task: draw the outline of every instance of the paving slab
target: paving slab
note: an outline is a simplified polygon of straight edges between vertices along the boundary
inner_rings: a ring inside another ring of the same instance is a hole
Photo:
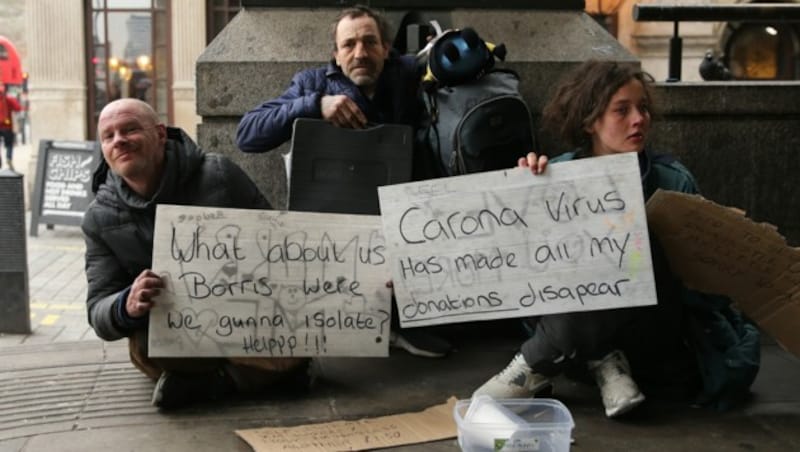
[[[213,404],[203,404],[168,413],[160,412],[149,404],[153,384],[129,364],[125,342],[82,341],[0,348],[0,451],[193,451],[247,451],[251,448],[234,434],[236,429],[295,425],[378,416],[419,410],[445,401],[451,394],[466,399],[474,388],[506,363],[513,354],[517,341],[507,337],[494,341],[461,337],[457,349],[448,358],[437,360],[418,358],[397,351],[388,358],[329,358],[318,360],[319,381],[304,394],[268,394],[259,398],[237,398]],[[596,451],[682,451],[686,450],[723,451],[777,451],[800,450],[800,393],[795,389],[800,378],[800,362],[772,343],[763,345],[763,366],[750,400],[743,407],[724,413],[690,407],[684,402],[651,399],[630,419],[619,421],[605,419],[596,387],[566,379],[557,379],[555,396],[567,405],[576,421],[573,450]],[[393,448],[392,451],[459,451],[455,439]]]

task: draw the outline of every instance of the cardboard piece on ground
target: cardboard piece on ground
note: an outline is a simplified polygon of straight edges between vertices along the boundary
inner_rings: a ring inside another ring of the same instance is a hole
[[[152,271],[164,276],[166,287],[158,297],[150,316],[149,356],[212,357],[345,356],[387,356],[391,309],[391,291],[385,284],[391,278],[378,216],[309,213],[184,206],[158,205],[156,215]]]
[[[380,187],[379,192],[384,230],[392,267],[393,280],[401,325],[405,327],[650,305],[657,303],[638,161],[634,153],[552,164],[544,174],[533,176],[528,169],[518,168]]]
[[[242,430],[237,430],[236,434],[242,438],[257,452],[303,451],[314,452],[355,451],[383,448],[441,440],[455,437],[457,432],[452,413],[457,399],[451,396],[446,403],[430,407],[421,412],[400,414],[353,421],[341,421],[292,427],[271,427]]]
[[[797,332],[800,324],[800,249],[789,247],[773,225],[755,222],[745,217],[740,210],[721,206],[700,196],[659,190],[647,202],[647,212],[650,226],[657,235],[669,259],[671,268],[689,288],[703,292],[721,294],[730,297],[742,311],[790,352],[800,357],[800,336]]]

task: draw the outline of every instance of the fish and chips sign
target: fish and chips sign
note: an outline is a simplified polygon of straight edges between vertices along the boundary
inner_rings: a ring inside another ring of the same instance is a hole
[[[381,187],[379,191],[386,243],[393,270],[393,279],[401,325],[407,327],[470,321],[639,306],[657,304],[645,212],[637,156],[632,153],[549,165],[544,174],[533,176],[528,169],[519,168]]]
[[[657,304],[638,162],[635,153],[551,164],[544,174],[535,176],[520,168],[380,187],[381,216],[266,211],[160,205],[157,209],[152,269],[163,277],[167,284],[150,315],[149,343],[151,356],[228,356],[235,357],[322,356],[387,356],[392,294],[385,284],[392,279],[401,325],[405,327],[640,306]]]

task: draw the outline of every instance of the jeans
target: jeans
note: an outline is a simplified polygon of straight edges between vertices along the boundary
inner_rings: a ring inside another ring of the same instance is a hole
[[[10,163],[13,158],[13,147],[15,139],[15,134],[13,130],[0,128],[0,135],[6,148],[6,158]]]

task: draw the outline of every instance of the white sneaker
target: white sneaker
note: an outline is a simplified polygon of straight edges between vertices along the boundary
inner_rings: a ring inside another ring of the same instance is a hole
[[[588,362],[588,367],[593,373],[601,393],[606,415],[611,418],[628,412],[642,403],[646,399],[631,376],[630,366],[624,354],[616,349],[600,360]]]
[[[447,355],[452,346],[445,340],[431,334],[421,331],[403,330],[402,333],[395,331],[390,331],[390,347],[402,349],[413,355],[428,358],[441,358]]]
[[[474,398],[481,395],[488,395],[495,399],[516,398],[523,398],[532,397],[546,389],[553,389],[549,379],[543,375],[534,372],[526,362],[523,356],[519,352],[503,371],[494,376],[476,390],[472,396]]]

